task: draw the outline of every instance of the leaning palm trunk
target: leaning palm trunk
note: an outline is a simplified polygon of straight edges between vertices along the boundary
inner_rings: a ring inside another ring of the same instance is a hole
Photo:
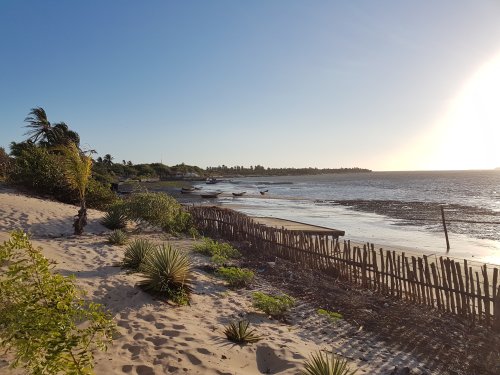
[[[83,232],[84,227],[87,225],[87,212],[86,203],[87,202],[83,201],[76,217],[73,225],[74,229],[74,234],[77,235],[81,235]]]

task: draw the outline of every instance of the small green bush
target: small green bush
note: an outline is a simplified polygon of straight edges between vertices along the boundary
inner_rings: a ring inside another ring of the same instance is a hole
[[[282,318],[289,309],[294,306],[295,300],[291,297],[285,294],[274,296],[260,292],[254,292],[252,295],[253,302],[253,306],[258,309],[275,318]]]
[[[140,270],[144,279],[138,283],[145,290],[163,296],[178,304],[189,304],[189,295],[191,291],[191,262],[187,255],[173,248],[169,245],[162,245],[153,251],[147,254],[140,266]]]
[[[90,208],[105,210],[112,205],[117,202],[119,198],[117,196],[111,189],[109,184],[104,184],[90,177],[87,188],[86,197],[87,206]]]
[[[119,229],[115,229],[108,237],[108,243],[121,246],[126,244],[128,240],[128,235],[127,237],[126,233]]]
[[[301,371],[301,375],[353,375],[358,371],[354,370],[351,371],[346,360],[336,356],[332,353],[330,357],[328,355],[321,352],[317,352],[312,354],[309,360],[306,360],[304,364],[305,369]]]
[[[136,193],[124,201],[123,206],[125,215],[130,219],[140,223],[146,223],[150,225],[156,226],[169,233],[185,233],[189,234],[190,230],[193,226],[192,218],[190,214],[184,210],[180,204],[172,197],[164,193]]]
[[[154,251],[156,247],[153,243],[146,239],[136,239],[126,248],[123,261],[122,262],[122,267],[135,271],[139,271],[140,266],[144,259],[150,252]]]
[[[238,258],[242,255],[239,251],[228,243],[224,243],[218,242],[209,238],[204,238],[201,243],[195,245],[193,249],[197,252],[211,257],[211,261],[217,264],[222,265],[226,263],[230,259],[234,258]]]
[[[335,312],[323,309],[318,309],[317,312],[319,315],[326,316],[330,322],[334,323],[343,318],[342,314]]]
[[[94,366],[92,353],[94,349],[105,350],[106,346],[112,339],[115,329],[111,315],[103,309],[102,305],[85,301],[82,292],[76,285],[73,277],[66,277],[53,272],[50,263],[42,254],[39,249],[34,248],[26,234],[18,230],[12,234],[10,240],[0,245],[0,317],[0,347],[15,355],[11,367],[22,367],[30,374],[91,374]]]
[[[114,230],[115,229],[122,229],[126,227],[126,223],[127,219],[126,215],[121,205],[115,205],[111,206],[106,213],[102,219],[101,222],[106,228]]]
[[[235,267],[220,267],[217,271],[217,275],[226,280],[230,287],[244,287],[250,284],[253,280],[255,276],[254,272],[248,269]]]
[[[229,324],[229,325],[225,327],[224,333],[229,340],[233,342],[242,344],[247,343],[251,343],[259,341],[261,337],[255,334],[255,330],[249,330],[248,328],[250,323],[246,320],[242,320],[237,323],[233,322]]]

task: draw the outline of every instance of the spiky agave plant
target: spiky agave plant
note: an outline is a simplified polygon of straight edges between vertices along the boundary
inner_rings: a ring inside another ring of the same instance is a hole
[[[140,267],[140,271],[144,279],[138,283],[140,287],[149,292],[164,296],[176,303],[181,304],[189,304],[189,295],[191,291],[191,261],[187,255],[168,245],[163,244],[151,252],[146,255]]]
[[[350,370],[346,359],[336,356],[332,352],[331,356],[327,356],[329,355],[320,351],[311,355],[310,359],[306,360],[304,364],[304,370],[301,371],[301,375],[353,375],[358,371],[354,370]]]
[[[231,323],[225,327],[224,333],[229,340],[240,344],[245,343],[251,343],[259,341],[261,337],[255,334],[253,329],[249,330],[249,321],[245,320],[240,321]]]
[[[119,229],[115,229],[108,237],[108,241],[110,244],[117,245],[124,245],[128,241],[128,237],[126,233]]]
[[[112,207],[103,217],[100,222],[104,226],[109,229],[122,229],[126,227],[126,222],[127,218],[124,212],[118,208]]]
[[[122,267],[132,270],[137,271],[139,270],[141,264],[145,258],[147,254],[155,250],[156,247],[153,243],[146,239],[136,239],[127,247],[124,254],[124,258],[122,262]]]

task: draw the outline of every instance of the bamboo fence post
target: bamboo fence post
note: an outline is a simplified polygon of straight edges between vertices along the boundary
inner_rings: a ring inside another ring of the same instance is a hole
[[[487,270],[487,266],[483,265],[481,269],[483,276],[484,281],[483,282],[485,298],[484,297],[485,311],[486,324],[489,325],[490,321],[490,312],[489,283]]]
[[[500,333],[500,286],[499,286],[495,293],[494,306],[494,307],[493,330],[498,333]]]

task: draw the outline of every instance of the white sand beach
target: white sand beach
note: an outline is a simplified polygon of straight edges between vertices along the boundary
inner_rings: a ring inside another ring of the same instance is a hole
[[[96,374],[164,374],[168,373],[189,374],[297,374],[310,354],[318,350],[325,350],[343,354],[349,361],[352,368],[359,368],[358,374],[391,374],[395,367],[409,367],[414,374],[432,374],[423,363],[411,354],[386,345],[369,333],[343,320],[333,324],[315,312],[318,307],[299,301],[291,313],[289,322],[285,323],[270,319],[252,307],[251,294],[254,290],[278,291],[259,277],[251,288],[239,290],[228,289],[221,280],[196,268],[194,272],[194,290],[190,306],[175,306],[153,298],[134,285],[141,276],[127,273],[116,265],[122,258],[125,247],[113,246],[106,242],[108,230],[99,223],[102,212],[89,209],[89,222],[82,237],[72,235],[72,217],[78,212],[76,207],[52,201],[30,197],[5,189],[0,192],[0,241],[6,240],[12,230],[20,228],[30,233],[35,244],[42,247],[45,256],[55,261],[57,271],[65,275],[76,274],[78,284],[86,291],[89,299],[103,304],[113,313],[119,334],[106,352],[96,352]],[[223,325],[242,318],[248,319],[263,338],[257,343],[241,346],[228,342],[223,333]],[[148,237],[158,243],[168,241],[174,246],[189,252],[195,241],[191,239],[169,238],[159,231],[131,235]],[[0,356],[0,374],[22,374],[22,369],[8,369],[9,355]],[[207,258],[193,253],[194,266],[208,262]]]

